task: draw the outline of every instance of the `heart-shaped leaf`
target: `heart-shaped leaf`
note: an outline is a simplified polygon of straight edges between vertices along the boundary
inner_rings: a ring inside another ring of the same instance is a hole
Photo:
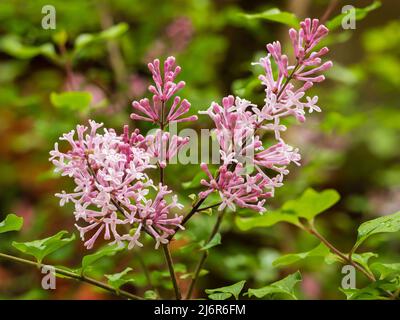
[[[114,288],[117,292],[119,291],[120,287],[128,283],[131,283],[135,281],[132,276],[130,276],[126,275],[133,269],[129,267],[122,271],[123,272],[113,274],[105,275],[105,276],[108,280],[108,284]]]
[[[304,218],[308,220],[312,220],[315,216],[325,211],[331,207],[340,200],[340,196],[336,190],[330,189],[325,190],[321,192],[318,192],[310,188],[305,191],[300,198],[294,200],[290,200],[285,203],[282,208],[282,212],[289,211],[293,212],[299,217]]]
[[[257,289],[249,289],[246,294],[250,297],[254,296],[258,298],[263,298],[275,294],[281,294],[290,296],[293,299],[297,299],[294,292],[295,285],[302,280],[301,274],[298,270],[297,272],[288,276],[283,279],[273,283],[270,285]]]
[[[357,241],[353,249],[354,250],[360,246],[366,239],[375,234],[384,233],[391,233],[400,231],[400,212],[398,212],[393,214],[377,218],[363,223],[359,226],[358,230],[358,234]]]
[[[232,285],[224,287],[212,289],[207,289],[204,291],[208,294],[210,299],[217,300],[224,300],[229,298],[233,295],[237,301],[238,300],[240,292],[241,292],[243,288],[246,281],[242,279],[242,281],[236,283]]]
[[[22,228],[23,222],[23,218],[18,216],[14,214],[8,214],[5,219],[1,222],[0,223],[0,233],[3,233],[11,231],[18,231]]]
[[[330,250],[322,243],[321,242],[318,246],[309,251],[305,252],[288,254],[280,257],[275,260],[272,264],[276,267],[280,267],[288,265],[313,257],[319,257],[324,258],[330,254]]]
[[[13,242],[12,244],[15,248],[24,253],[34,256],[40,264],[46,256],[54,252],[68,244],[72,242],[75,238],[75,234],[73,234],[69,237],[63,237],[69,233],[66,231],[60,231],[55,235],[44,239],[21,243],[17,242]]]
[[[122,245],[115,244],[113,245],[106,245],[101,248],[94,253],[89,255],[84,256],[82,260],[82,268],[81,270],[82,274],[86,271],[88,267],[93,265],[94,264],[99,260],[107,256],[112,256],[123,249],[126,246]]]
[[[208,250],[216,246],[221,244],[221,235],[222,234],[218,233],[214,235],[214,236],[208,243],[203,246],[202,247],[200,250]]]

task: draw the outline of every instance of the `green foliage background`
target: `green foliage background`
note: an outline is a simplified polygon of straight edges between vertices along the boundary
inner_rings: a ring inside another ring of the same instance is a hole
[[[262,90],[256,79],[260,70],[250,64],[265,54],[265,43],[280,39],[288,49],[287,29],[301,18],[322,16],[330,1],[282,1],[200,0],[140,1],[124,0],[104,1],[52,0],[57,12],[57,30],[41,29],[41,8],[50,2],[46,0],[26,1],[0,1],[0,221],[12,212],[24,218],[24,225],[20,233],[1,234],[0,251],[17,253],[10,245],[11,240],[22,242],[45,238],[62,230],[75,232],[71,206],[60,208],[53,194],[61,189],[71,189],[71,182],[53,175],[47,156],[58,136],[90,118],[105,122],[107,126],[120,128],[126,123],[145,131],[151,127],[129,120],[130,102],[148,94],[142,90],[150,80],[146,65],[153,58],[175,55],[183,70],[180,77],[188,83],[182,94],[192,103],[192,113],[208,108],[211,102],[231,93],[262,103]],[[400,23],[398,16],[400,5],[395,1],[383,1],[382,6],[368,13],[361,11],[355,30],[344,30],[332,20],[332,31],[327,41],[334,66],[323,84],[314,91],[324,112],[311,116],[303,126],[293,124],[285,135],[288,143],[299,147],[303,156],[302,167],[293,169],[285,185],[267,205],[271,212],[277,211],[287,201],[298,198],[307,188],[337,190],[342,197],[315,222],[325,236],[344,252],[349,252],[357,238],[357,229],[361,222],[396,212],[400,210],[400,108],[398,94],[400,87]],[[297,291],[297,297],[308,299],[342,299],[346,297],[339,289],[342,276],[340,264],[324,264],[324,258],[315,253],[284,267],[272,261],[288,253],[305,252],[318,246],[317,241],[291,224],[263,222],[256,228],[243,227],[244,221],[255,214],[243,211],[227,215],[222,227],[222,246],[216,241],[203,272],[196,296],[205,297],[204,289],[220,287],[246,279],[247,288],[260,288],[292,274],[293,286],[298,280],[295,272],[300,268],[303,280]],[[109,280],[143,294],[149,288],[143,264],[149,267],[151,282],[162,292],[171,287],[160,251],[154,251],[150,240],[145,248],[98,260],[95,267],[85,271],[94,277],[106,276]],[[31,268],[0,260],[0,298],[71,299],[89,298],[102,299],[111,297],[107,293],[61,279],[56,291],[45,291],[40,288],[40,274]],[[189,224],[187,231],[174,242],[172,247],[183,289],[190,277],[199,248],[195,243],[207,237],[215,216],[202,213]],[[360,248],[361,252],[373,251],[386,263],[400,262],[399,232],[370,237]],[[187,206],[191,205],[189,195],[198,192],[195,176],[198,165],[168,167],[167,181],[174,190],[182,190],[180,197]],[[50,253],[48,263],[78,268],[86,252],[78,240]],[[65,67],[69,63],[78,81],[79,93],[68,97]],[[235,287],[207,292],[228,299],[237,294]],[[260,291],[249,291],[248,296],[270,297],[279,284]],[[210,126],[203,116],[194,126],[199,130]],[[278,8],[294,14],[276,15],[270,8]],[[340,14],[344,1],[339,1],[340,5],[332,13],[331,18]],[[356,285],[361,288],[368,283],[361,275]],[[367,7],[372,1],[357,1],[358,7]],[[125,280],[127,272],[135,281]],[[109,46],[118,46],[117,55]],[[289,297],[294,293],[285,289]]]

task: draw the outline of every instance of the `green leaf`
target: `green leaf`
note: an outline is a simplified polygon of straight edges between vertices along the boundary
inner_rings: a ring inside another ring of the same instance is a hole
[[[291,27],[298,28],[299,26],[299,21],[297,17],[292,13],[283,11],[279,11],[281,10],[277,8],[273,8],[260,13],[248,14],[241,14],[244,18],[249,19],[260,19],[267,20],[280,23],[287,25]]]
[[[280,222],[287,222],[299,226],[300,224],[297,216],[290,212],[286,213],[277,211],[271,211],[265,213],[261,215],[250,217],[241,217],[237,216],[235,219],[235,223],[240,230],[245,231],[258,227],[269,227],[274,225]]]
[[[362,266],[368,271],[370,272],[369,263],[368,265],[369,260],[373,257],[378,257],[378,254],[370,252],[366,252],[361,254],[353,253],[352,256],[352,260],[353,260]]]
[[[107,275],[107,273],[105,276],[108,280],[108,284],[114,288],[117,292],[119,291],[120,287],[128,283],[131,283],[135,281],[132,277],[127,277],[127,273],[133,270],[129,267],[119,273],[111,274]]]
[[[126,23],[120,23],[118,24],[113,26],[99,33],[98,37],[102,40],[108,40],[115,39],[121,36],[127,32],[129,28],[129,25]]]
[[[218,233],[214,235],[214,236],[206,245],[202,246],[203,247],[199,250],[208,250],[220,244],[221,244],[221,235],[222,234]]]
[[[356,20],[361,20],[365,18],[369,12],[375,10],[381,6],[381,5],[380,1],[374,1],[373,3],[363,8],[355,8],[355,16]],[[332,19],[326,23],[326,25],[330,31],[332,31],[340,27],[342,24],[343,18],[350,12],[346,12],[340,14]]]
[[[207,179],[207,175],[202,171],[201,171],[196,174],[196,175],[191,181],[183,182],[182,185],[183,189],[185,189],[198,188],[200,185],[200,181],[203,179]]]
[[[380,289],[374,288],[366,287],[368,288],[356,289],[347,289],[339,288],[339,290],[343,292],[346,296],[347,300],[381,300],[385,298],[381,295]]]
[[[272,265],[276,267],[279,267],[288,265],[313,257],[320,257],[324,258],[330,254],[330,250],[322,243],[319,244],[319,245],[311,250],[306,252],[289,254],[280,257],[273,261]]]
[[[57,57],[54,47],[51,43],[46,43],[39,46],[32,46],[23,44],[21,40],[17,36],[13,35],[8,35],[0,38],[0,50],[10,55],[19,59],[31,59],[37,56],[42,55],[52,59],[56,59]]]
[[[288,276],[283,279],[262,288],[256,289],[249,289],[246,294],[250,297],[254,296],[258,298],[263,298],[275,294],[282,294],[287,295],[296,300],[297,298],[294,292],[295,285],[302,280],[301,275],[299,271]]]
[[[17,242],[13,242],[12,245],[18,250],[24,253],[34,256],[40,264],[44,258],[48,255],[54,252],[63,247],[71,242],[75,239],[75,233],[69,238],[63,237],[69,233],[66,231],[60,231],[55,235],[44,239],[21,243]]]
[[[231,297],[233,295],[230,293],[213,293],[215,294],[210,294],[208,297],[209,299],[214,300],[225,300]]]
[[[86,111],[90,105],[92,98],[91,94],[89,92],[71,91],[59,93],[51,92],[50,98],[51,102],[55,107],[65,109],[69,111]]]
[[[285,203],[282,208],[282,211],[290,211],[295,213],[299,217],[304,218],[308,220],[312,220],[315,216],[325,211],[331,207],[340,200],[340,196],[336,190],[330,189],[325,190],[321,192],[318,192],[310,188],[304,192],[300,198],[294,200],[290,200]]]
[[[348,300],[388,300],[388,292],[394,292],[400,288],[398,279],[394,279],[388,280],[378,280],[371,283],[367,286],[363,288],[359,289],[345,289],[339,288],[346,296]]]
[[[144,298],[148,300],[154,300],[158,299],[158,294],[153,290],[146,290],[144,294]]]
[[[206,289],[205,291],[209,296],[210,299],[218,300],[215,298],[218,298],[222,300],[224,300],[232,296],[233,295],[234,296],[236,300],[238,300],[240,292],[241,292],[243,288],[246,281],[242,279],[242,281],[236,283],[232,285],[224,287],[212,289]],[[219,294],[218,296],[212,295],[214,294]]]
[[[122,245],[115,244],[113,245],[106,245],[101,248],[94,253],[89,255],[84,256],[82,260],[82,268],[81,270],[82,274],[85,272],[88,267],[93,265],[94,264],[99,260],[107,256],[113,256],[118,252],[122,250],[126,246]]]
[[[391,233],[396,232],[400,230],[400,212],[398,212],[393,214],[377,218],[363,223],[359,226],[358,231],[358,235],[356,243],[353,249],[354,251],[369,237],[375,234],[384,233]]]
[[[129,28],[128,24],[124,23],[120,23],[118,24],[98,33],[90,34],[82,34],[77,37],[75,41],[75,50],[77,51],[85,47],[94,43],[110,40],[116,39],[124,34]]]
[[[180,279],[184,280],[185,279],[191,278],[189,279],[194,279],[195,275],[194,272],[190,272],[192,273],[186,273],[181,275],[180,278]],[[202,277],[208,274],[209,272],[209,271],[205,269],[201,269],[201,271],[199,273],[198,277]]]
[[[18,231],[22,228],[23,222],[23,218],[18,216],[14,214],[8,214],[5,219],[1,222],[0,223],[0,233],[3,233],[11,231]]]
[[[381,280],[389,277],[393,275],[399,275],[400,273],[400,263],[398,263],[386,264],[377,262],[372,264],[371,264],[370,268],[373,272],[378,274]]]

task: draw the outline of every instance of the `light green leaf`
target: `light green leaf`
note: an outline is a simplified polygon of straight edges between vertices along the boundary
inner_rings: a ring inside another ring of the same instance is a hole
[[[297,272],[288,276],[283,279],[262,288],[256,289],[249,289],[246,294],[250,297],[254,296],[258,298],[263,298],[275,294],[282,294],[290,296],[293,299],[297,299],[294,292],[295,285],[302,280],[301,274],[298,270]]]
[[[205,291],[209,296],[209,298],[211,299],[218,300],[215,298],[218,298],[222,300],[224,300],[232,296],[233,295],[234,296],[236,300],[238,300],[240,292],[241,292],[243,288],[246,281],[242,279],[242,281],[236,283],[232,285],[224,287],[212,289],[206,289]],[[213,294],[220,294],[217,296],[213,295],[213,298],[210,297]]]
[[[18,216],[14,214],[8,214],[5,219],[1,222],[0,223],[0,233],[3,233],[11,231],[18,231],[22,228],[23,222],[23,218]]]
[[[44,239],[21,243],[17,242],[13,242],[12,245],[18,250],[24,253],[34,256],[40,264],[44,258],[48,255],[54,252],[63,247],[71,242],[75,239],[75,233],[69,238],[63,237],[69,233],[66,231],[60,231],[55,235]]]
[[[300,224],[297,216],[290,212],[286,213],[277,211],[271,211],[265,213],[261,215],[250,217],[239,217],[239,216],[235,218],[235,222],[237,226],[240,230],[245,231],[258,227],[269,227],[274,225],[280,222],[287,222],[299,226]]]
[[[113,26],[99,33],[98,37],[102,40],[108,40],[115,39],[121,36],[127,32],[129,28],[128,24],[126,23],[120,23],[118,24]]]
[[[148,300],[154,300],[158,299],[158,297],[157,293],[153,290],[146,290],[144,294],[144,298]]]
[[[294,200],[290,200],[285,203],[282,208],[282,211],[290,211],[295,213],[299,217],[304,218],[308,220],[312,220],[315,216],[325,211],[331,207],[340,200],[340,196],[336,191],[332,189],[328,189],[321,192],[318,192],[310,188],[304,192],[300,198]]]
[[[66,266],[56,266],[56,276],[60,278],[63,278],[70,279],[70,277],[57,272],[57,269],[70,272],[75,274],[78,275],[79,275],[79,269],[73,269]]]
[[[114,288],[117,292],[119,291],[120,287],[128,283],[131,283],[135,281],[132,277],[127,276],[127,272],[128,274],[133,269],[129,267],[119,273],[105,275],[105,276],[108,280],[108,284]]]
[[[311,250],[306,252],[289,254],[280,257],[273,261],[272,265],[276,267],[279,267],[288,265],[313,257],[320,257],[324,258],[330,254],[330,250],[322,243],[319,244],[319,245]]]
[[[339,290],[343,292],[346,296],[347,300],[381,300],[386,299],[380,294],[382,294],[380,290],[376,288],[366,287],[367,288],[357,289],[347,289],[339,288]]]
[[[381,280],[393,275],[400,275],[400,263],[398,263],[386,264],[377,262],[372,264],[371,264],[370,268],[373,272],[378,274]]]
[[[86,111],[90,105],[92,98],[91,94],[89,92],[73,91],[66,92],[59,93],[51,92],[50,98],[51,102],[55,107],[65,109],[69,111]]]
[[[89,255],[84,256],[82,260],[82,268],[81,270],[82,274],[85,272],[88,267],[93,265],[94,264],[99,260],[107,256],[113,256],[118,252],[122,250],[126,246],[122,245],[115,244],[113,245],[106,245],[101,248],[94,253]]]
[[[352,256],[352,260],[353,260],[362,266],[368,271],[370,272],[369,263],[368,265],[369,260],[373,257],[378,257],[378,254],[370,252],[366,252],[364,253],[359,254],[357,253],[353,253]]]
[[[355,8],[355,16],[356,20],[361,20],[365,18],[369,12],[375,10],[381,6],[381,5],[380,1],[374,1],[373,3],[363,8]],[[342,23],[344,17],[350,13],[350,11],[339,14],[326,23],[326,25],[330,31],[332,31],[340,27],[341,27]]]
[[[186,273],[181,275],[180,278],[180,279],[184,280],[185,279],[191,278],[189,279],[194,279],[195,274],[192,272],[190,273]],[[198,277],[202,277],[208,274],[209,272],[209,271],[205,269],[201,269],[201,271],[199,273]]]
[[[52,59],[56,59],[57,57],[54,46],[50,43],[43,44],[39,46],[32,46],[23,44],[21,40],[17,36],[13,35],[8,35],[0,38],[0,50],[10,55],[19,59],[31,59],[39,55],[42,55]]]
[[[210,294],[208,297],[209,299],[214,300],[225,300],[233,296],[232,295],[231,293],[213,293],[215,294]]]
[[[279,11],[281,10],[277,8],[273,8],[260,13],[248,14],[241,14],[244,18],[249,19],[260,19],[267,20],[280,23],[287,25],[291,27],[298,28],[299,26],[299,21],[297,17],[292,13],[283,11]]]
[[[219,233],[217,233],[206,245],[202,246],[203,247],[199,250],[208,250],[220,244],[221,244],[221,234]]]
[[[367,238],[375,234],[384,233],[389,233],[398,232],[400,229],[400,212],[398,212],[393,214],[377,218],[363,223],[359,226],[358,230],[358,234],[357,241],[355,245],[353,250],[357,249]]]
[[[120,23],[118,24],[98,33],[90,34],[82,34],[77,37],[75,41],[75,49],[76,51],[94,43],[109,40],[116,39],[124,34],[129,28],[128,24],[124,23]]]
[[[388,292],[393,292],[399,289],[400,287],[398,279],[394,279],[388,280],[378,280],[371,283],[367,286],[363,288],[359,289],[345,289],[339,288],[346,296],[348,300],[388,300]]]

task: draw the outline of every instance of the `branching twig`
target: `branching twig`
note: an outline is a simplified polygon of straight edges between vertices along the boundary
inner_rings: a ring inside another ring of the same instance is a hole
[[[191,282],[186,297],[186,299],[190,299],[192,295],[196,283],[198,279],[203,266],[208,256],[208,250],[204,250],[204,251],[197,265]],[[212,231],[206,243],[204,244],[206,245],[211,241],[218,232],[223,218],[224,214],[225,211],[220,211],[218,215],[216,222]]]
[[[170,251],[169,250],[168,244],[162,244],[163,250],[166,260],[170,274],[171,280],[173,284],[174,289],[176,298],[177,300],[181,300],[181,295],[179,287],[177,281],[173,263]]]
[[[142,300],[144,299],[136,295],[130,293],[124,290],[117,290],[110,286],[102,282],[92,278],[79,274],[69,271],[61,269],[62,268],[53,267],[56,273],[60,274],[69,278],[84,282],[103,289],[115,295],[120,296],[127,299],[138,300]],[[13,256],[2,253],[0,253],[0,257],[8,260],[34,266],[38,268],[42,266],[40,263],[33,261]]]

